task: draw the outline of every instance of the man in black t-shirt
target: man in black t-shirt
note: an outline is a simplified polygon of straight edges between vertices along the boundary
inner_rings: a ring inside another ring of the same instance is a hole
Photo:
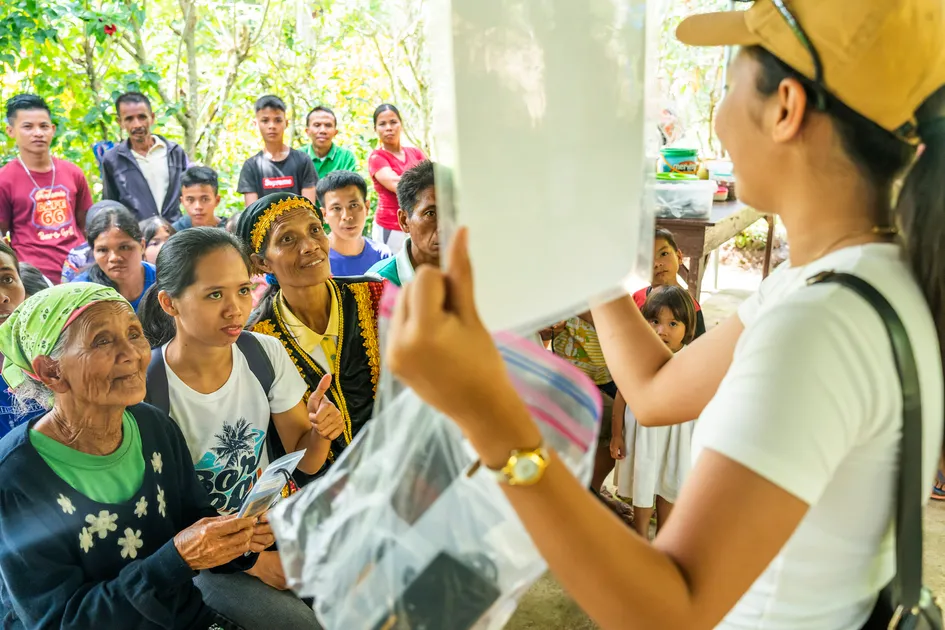
[[[315,189],[318,178],[311,159],[302,152],[291,148],[283,142],[286,128],[286,107],[282,100],[275,96],[267,95],[257,100],[255,104],[255,114],[257,127],[264,143],[264,149],[247,160],[242,167],[237,191],[244,194],[244,205],[248,206],[261,197],[272,193],[289,192],[301,195],[316,203]]]

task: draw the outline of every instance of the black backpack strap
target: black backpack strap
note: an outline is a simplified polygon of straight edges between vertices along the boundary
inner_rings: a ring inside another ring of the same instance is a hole
[[[235,344],[244,356],[251,371],[268,395],[272,388],[275,378],[274,368],[261,343],[249,331],[243,331]]]
[[[904,325],[895,310],[882,294],[867,282],[854,275],[827,271],[810,278],[807,284],[834,283],[842,285],[855,291],[873,307],[882,319],[891,343],[897,371],[901,383],[903,413],[902,436],[898,461],[899,465],[896,524],[896,558],[897,572],[892,584],[893,601],[905,611],[913,610],[919,603],[922,593],[922,493],[927,484],[923,483],[922,417],[921,394],[918,370],[911,343]]]
[[[236,343],[238,348],[243,355],[252,373],[268,396],[274,383],[275,377],[274,368],[260,341],[249,332],[244,330],[240,335]],[[270,463],[284,456],[286,452],[274,422],[270,419],[266,442],[267,453]]]
[[[160,346],[151,350],[151,358],[146,375],[146,394],[145,401],[169,415],[169,388],[162,349]]]

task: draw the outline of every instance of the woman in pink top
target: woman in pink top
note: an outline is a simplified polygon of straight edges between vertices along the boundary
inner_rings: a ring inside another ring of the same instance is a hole
[[[398,222],[399,205],[396,193],[401,176],[405,171],[427,158],[419,148],[401,146],[402,123],[399,111],[395,106],[388,104],[379,105],[373,115],[375,128],[382,146],[373,151],[368,160],[369,170],[378,198],[378,203],[372,234],[373,240],[387,245],[393,253],[398,253],[405,240],[405,236]]]

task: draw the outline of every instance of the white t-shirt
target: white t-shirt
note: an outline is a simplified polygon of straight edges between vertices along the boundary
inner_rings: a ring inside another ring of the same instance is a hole
[[[693,461],[707,447],[745,466],[811,506],[788,542],[719,627],[726,629],[806,630],[856,630],[865,622],[880,590],[894,575],[894,499],[902,421],[901,391],[887,334],[876,311],[853,290],[834,284],[805,287],[806,279],[823,270],[847,271],[868,281],[894,306],[909,333],[919,369],[923,409],[923,464],[928,474],[921,492],[928,498],[942,445],[943,381],[937,334],[927,305],[896,245],[872,244],[843,249],[801,268],[782,267],[764,282],[758,294],[746,301],[738,313],[746,328],[736,346],[731,368],[698,421],[693,440]]]
[[[186,385],[166,363],[166,344],[163,348],[169,392],[170,415],[180,427],[185,438],[198,476],[209,494],[213,507],[223,514],[237,511],[257,478],[269,463],[265,443],[271,415],[289,411],[301,401],[306,390],[306,385],[279,340],[271,336],[252,333],[261,344],[273,367],[275,378],[268,397],[236,344],[232,345],[233,367],[230,377],[221,388],[211,394],[201,394]]]

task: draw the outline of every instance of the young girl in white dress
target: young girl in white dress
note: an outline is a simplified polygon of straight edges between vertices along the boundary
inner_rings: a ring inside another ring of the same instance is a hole
[[[696,420],[671,426],[645,427],[638,424],[619,391],[613,411],[613,456],[618,462],[615,476],[618,496],[632,498],[635,530],[642,536],[648,537],[650,522],[655,508],[657,516],[657,530],[664,526],[691,465],[691,439]],[[668,285],[653,288],[642,308],[643,316],[667,346],[674,352],[679,352],[694,339],[696,328],[696,312],[694,303],[688,292],[680,287]]]

